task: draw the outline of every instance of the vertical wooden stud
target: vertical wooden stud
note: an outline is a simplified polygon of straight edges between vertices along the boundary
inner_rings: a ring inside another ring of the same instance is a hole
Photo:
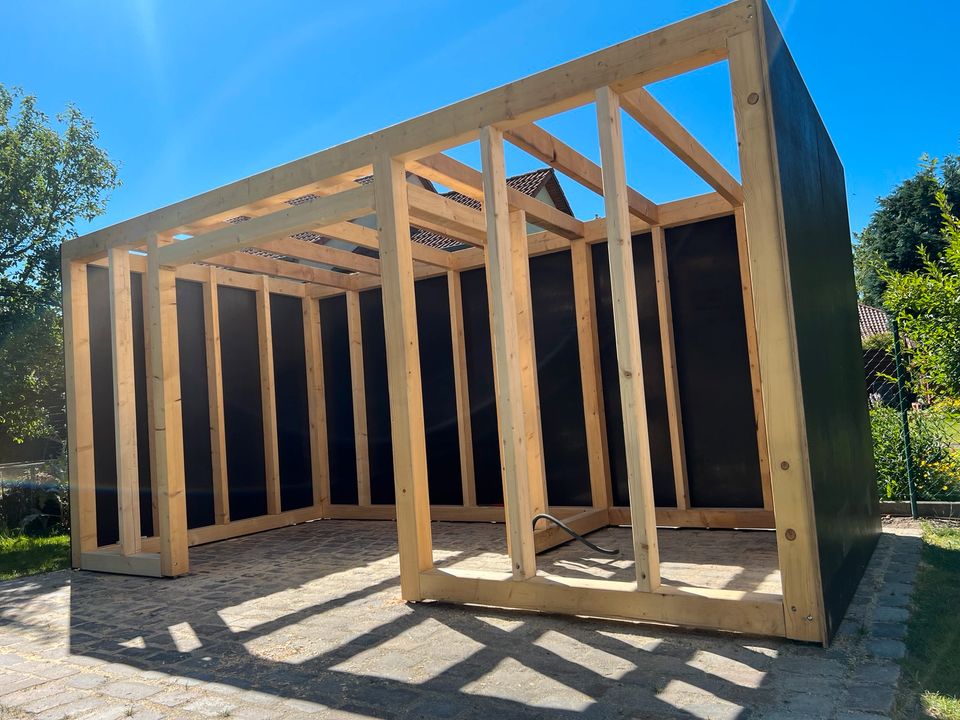
[[[498,421],[500,438],[506,524],[512,572],[516,579],[531,578],[537,573],[532,525],[531,496],[527,448],[527,432],[524,414],[524,389],[522,373],[515,260],[512,246],[517,240],[511,224],[507,196],[502,131],[486,125],[480,132],[484,195],[483,203],[487,224],[486,267],[490,309],[494,342],[494,373],[496,381]]]
[[[208,267],[208,279],[203,285],[203,299],[208,395],[214,511],[215,524],[224,524],[230,521],[229,499],[222,378],[222,366],[220,340],[218,268],[212,266]]]
[[[653,226],[652,231],[653,254],[659,317],[659,323],[664,373],[667,411],[671,445],[672,461],[677,509],[684,510],[689,507],[689,494],[680,397],[675,348],[665,234],[662,226]]]
[[[744,193],[744,217],[758,344],[759,369],[766,423],[768,453],[785,613],[786,635],[792,639],[822,641],[826,636],[809,463],[806,453],[805,431],[788,269],[786,265],[768,96],[769,88],[757,12],[750,30],[728,38],[729,63]]]
[[[87,265],[64,259],[62,266],[62,274],[67,426],[68,434],[68,461],[71,527],[71,565],[78,569],[81,565],[81,554],[97,549],[97,530],[95,500],[95,475],[93,451],[93,424],[87,271]]]
[[[145,396],[148,420],[153,417],[154,408],[153,399],[153,388],[152,355],[149,328],[150,324],[149,295],[150,288],[147,274],[143,273],[141,280],[144,336],[144,355],[145,359],[146,391]],[[156,456],[155,437],[153,432],[148,432],[148,453],[151,494],[151,508],[153,535],[157,536],[159,525],[158,483],[155,472],[156,464]]]
[[[591,500],[593,508],[608,508],[612,506],[612,482],[609,467],[599,356],[599,348],[597,332],[592,259],[589,246],[585,242],[575,241],[570,245],[579,358],[591,492]]]
[[[410,231],[405,170],[403,164],[383,154],[374,161],[375,200],[380,246],[384,319],[395,483],[396,505],[402,596],[406,601],[421,600],[420,573],[433,567],[423,405]]]
[[[158,484],[159,525],[158,530],[161,561],[161,573],[165,576],[177,576],[189,572],[189,555],[187,529],[182,424],[182,406],[180,380],[175,270],[159,265],[157,237],[152,234],[148,239],[148,270],[150,321],[149,328],[152,359],[154,411],[150,430],[155,434],[156,464],[154,470]]]
[[[324,513],[329,505],[329,492],[330,482],[326,408],[324,390],[324,377],[319,308],[318,300],[306,295],[302,301],[307,375],[310,434],[313,506]]]
[[[280,478],[274,368],[272,344],[272,328],[269,277],[259,276],[260,285],[257,291],[257,314],[261,397],[263,421],[263,435],[267,500],[267,509],[269,514],[278,514],[281,510]]]
[[[617,95],[609,88],[600,88],[596,94],[596,101],[602,163],[602,176],[606,217],[613,308],[626,454],[627,476],[638,589],[649,592],[659,586],[659,559],[653,491],[651,458],[645,402],[631,234],[627,196],[620,107]]]
[[[136,411],[136,396],[133,349],[132,293],[130,271],[129,251],[124,246],[108,250],[108,262],[114,413],[119,539],[121,554],[128,555],[139,554],[141,546],[138,457]]]
[[[346,296],[353,407],[356,454],[356,464],[358,495],[358,504],[362,506],[370,506],[371,500],[368,438],[365,390],[361,317],[359,293],[355,291],[347,291]]]
[[[471,411],[469,399],[469,389],[463,320],[463,305],[460,275],[458,271],[447,271],[449,301],[451,321],[451,335],[457,412],[459,449],[463,505],[467,507],[476,507],[476,492],[472,437]]]

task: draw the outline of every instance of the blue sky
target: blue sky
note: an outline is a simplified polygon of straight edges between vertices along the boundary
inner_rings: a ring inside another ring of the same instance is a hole
[[[120,165],[124,187],[114,192],[107,213],[82,230],[99,228],[400,121],[713,7],[711,0],[585,3],[568,0],[531,0],[517,3],[367,2],[252,2],[248,0],[46,0],[6,4],[0,37],[0,81],[38,96],[41,108],[53,115],[70,100],[97,123],[103,145]],[[914,172],[921,154],[960,153],[960,98],[953,88],[956,72],[956,34],[960,5],[949,1],[849,3],[823,0],[772,0],[771,5],[845,165],[852,229],[857,231],[868,221],[877,197]],[[732,171],[738,166],[725,64],[650,87],[652,92]],[[706,186],[630,121],[625,123],[629,182],[659,203],[703,192]],[[544,126],[590,157],[598,157],[592,109],[581,109],[544,122]],[[601,211],[601,201],[590,193],[565,182],[574,210],[586,219]],[[516,151],[508,155],[509,172],[530,170],[537,164]],[[453,154],[475,163],[476,149],[468,146]]]

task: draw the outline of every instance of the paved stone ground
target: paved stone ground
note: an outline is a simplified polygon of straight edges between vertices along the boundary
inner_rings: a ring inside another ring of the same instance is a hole
[[[908,602],[921,542],[912,531],[885,532],[835,644],[828,650],[786,641],[675,630],[643,625],[424,603],[408,606],[398,600],[398,573],[393,524],[380,522],[325,521],[193,549],[191,576],[171,581],[64,571],[0,584],[0,718],[296,718],[734,718],[866,720],[888,714],[894,697]],[[490,525],[434,525],[438,558],[445,563],[466,562],[502,540],[502,527]],[[725,545],[757,560],[770,554],[761,533],[742,546],[744,535],[717,531],[663,531],[664,548],[697,548],[708,554]],[[541,556],[541,565],[594,575],[617,571],[570,546]],[[765,572],[748,577],[729,556],[704,576],[726,585],[768,589],[780,579]],[[690,570],[678,562],[664,566],[681,581]],[[500,562],[497,552],[485,554],[490,563]],[[619,543],[615,530],[605,538]]]

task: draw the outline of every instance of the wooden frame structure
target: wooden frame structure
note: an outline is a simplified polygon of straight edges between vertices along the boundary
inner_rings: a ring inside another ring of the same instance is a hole
[[[634,619],[828,642],[872,549],[877,527],[863,395],[834,389],[816,366],[803,304],[812,296],[801,243],[808,232],[829,243],[834,304],[818,308],[818,322],[829,327],[835,364],[858,368],[855,318],[842,178],[802,208],[787,197],[822,168],[835,155],[763,0],[738,1],[431,113],[65,243],[62,249],[74,567],[161,577],[189,572],[189,546],[319,518],[397,518],[403,599],[430,599]],[[668,260],[670,229],[730,217],[736,238],[762,500],[755,508],[696,505],[690,492]],[[589,482],[588,506],[549,504],[532,315],[530,257],[569,252]],[[776,529],[783,595],[661,585],[659,580],[657,525]],[[445,279],[448,297],[462,505],[430,504],[416,283],[433,277]],[[262,513],[238,518],[241,497],[230,464],[224,314],[230,288],[253,293],[255,329],[266,503]],[[462,281],[476,267],[485,270],[504,506],[479,505],[475,482]],[[729,64],[743,180],[737,181],[644,88],[654,82],[724,60]],[[655,507],[633,244],[642,233],[650,233],[675,499],[671,507]],[[189,459],[185,459],[184,405],[198,399],[181,388],[181,358],[184,280],[198,285],[207,393],[200,399],[208,422],[212,522],[196,528],[188,518]],[[536,571],[536,554],[565,540],[555,528],[533,527],[531,517],[548,509],[584,533],[612,524],[631,525],[637,578],[633,583],[562,578]],[[321,300],[345,297],[355,457],[356,504],[335,503],[331,495],[333,430],[327,419],[329,381]],[[91,274],[106,266],[108,280],[117,532],[115,541],[102,543],[103,508],[97,507],[101,455],[95,453]],[[362,300],[371,289],[381,293],[396,503],[375,503],[371,496]],[[293,509],[286,499],[280,381],[286,380],[274,325],[292,302],[302,327],[303,424],[309,439],[306,498]],[[646,128],[712,187],[711,194],[658,205],[627,185],[622,135],[624,116]],[[628,504],[615,505],[603,398],[592,246],[602,243],[607,249]],[[431,520],[505,521],[512,571],[501,574],[434,568]],[[605,217],[584,222],[507,186],[503,143],[508,142],[604,197]],[[596,107],[600,166],[534,124],[548,116],[592,103]],[[467,247],[448,252],[411,241],[411,224],[456,239]],[[409,181],[410,173],[482,201],[482,211],[450,200]],[[443,152],[478,139],[483,167],[469,168]],[[841,439],[831,444],[814,422],[842,415]],[[820,226],[799,227],[799,218],[821,209]],[[137,411],[145,402],[148,433],[138,438]],[[801,105],[802,120],[791,121],[790,103]],[[133,334],[142,326],[142,364]],[[310,242],[317,232],[340,243]],[[362,254],[343,249],[344,245],[377,251]]]

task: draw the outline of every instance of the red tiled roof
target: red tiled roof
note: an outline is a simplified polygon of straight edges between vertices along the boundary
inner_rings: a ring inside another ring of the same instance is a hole
[[[891,330],[888,318],[886,314],[882,309],[867,305],[862,303],[858,303],[859,319],[861,338],[864,339],[880,334],[890,332]]]

